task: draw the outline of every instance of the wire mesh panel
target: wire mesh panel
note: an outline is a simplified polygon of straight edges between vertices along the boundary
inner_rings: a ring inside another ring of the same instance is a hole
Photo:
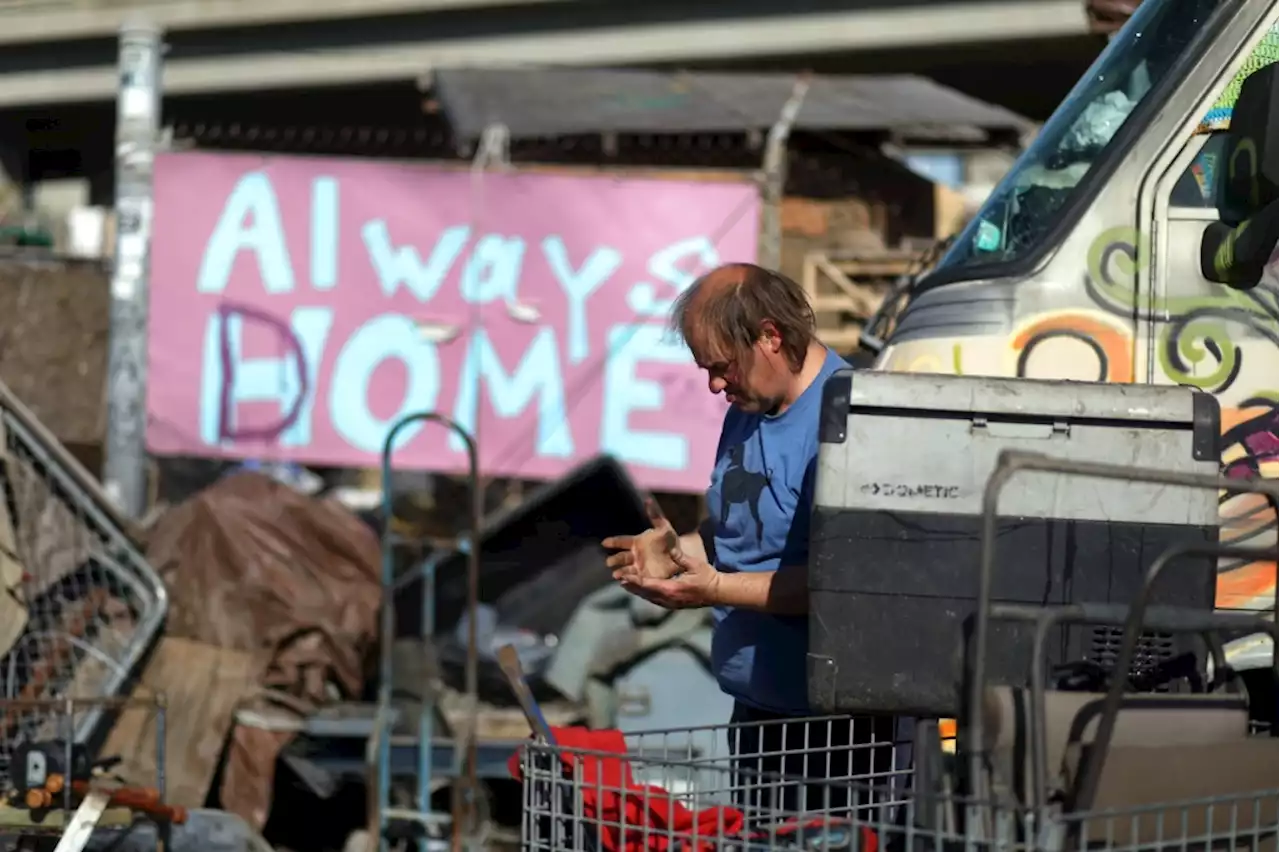
[[[531,745],[524,755],[524,848],[582,850],[704,848],[720,844],[756,848],[852,848],[854,823],[892,817],[908,799],[912,744],[898,736],[892,719],[833,717],[788,722],[756,722],[625,735],[615,732],[582,732],[582,741],[563,741],[571,732],[558,732],[562,740],[557,746]]]
[[[913,797],[893,824],[878,819],[866,826],[878,850],[927,850],[994,849],[1042,852],[1072,852],[1076,850],[1113,850],[1117,852],[1177,852],[1220,850],[1259,852],[1276,849],[1277,831],[1276,808],[1277,790],[1273,790],[1171,801],[1160,804],[1070,812],[1059,802],[1038,815],[1031,808],[992,801],[938,795]]]
[[[524,807],[522,842],[524,850],[590,850],[594,852],[629,850],[764,850],[768,849],[887,850],[999,849],[1056,852],[1087,849],[1134,850],[1275,850],[1279,791],[1272,789],[1150,803],[1147,793],[1177,786],[1179,778],[1126,777],[1121,766],[1119,788],[1108,791],[1106,801],[1145,803],[1073,811],[1060,797],[1040,813],[1009,797],[971,798],[955,794],[956,777],[944,760],[940,740],[881,739],[867,720],[846,717],[786,723],[758,723],[625,736],[616,732],[555,732],[568,742],[527,745],[521,759]],[[732,757],[715,756],[714,742],[726,737]],[[979,788],[1002,790],[984,778]]]
[[[1254,850],[1275,849],[1277,841],[1277,790],[1206,798],[1128,809],[1112,809],[1069,815],[1051,822],[1042,833],[1047,840],[1075,838],[1082,848],[1100,848],[1124,850],[1149,849],[1223,849]]]
[[[70,471],[28,416],[0,405],[0,577],[4,584],[0,623],[0,699],[106,698],[120,693],[164,621],[167,600],[162,582],[114,521],[100,493],[94,493]],[[57,723],[38,712],[18,713],[0,708],[0,783],[7,778],[13,747],[24,741],[64,736],[65,721]],[[77,741],[89,740],[104,717],[100,706],[80,706],[68,728]]]

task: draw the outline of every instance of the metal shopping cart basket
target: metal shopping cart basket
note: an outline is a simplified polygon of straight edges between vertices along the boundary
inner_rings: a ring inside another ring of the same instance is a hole
[[[523,842],[527,850],[715,849],[864,849],[875,840],[870,827],[883,820],[894,825],[909,800],[911,742],[867,718],[817,717],[801,721],[740,723],[624,735],[618,732],[556,731],[557,743],[531,743],[519,758],[524,794]]]
[[[524,798],[522,848],[528,850],[589,850],[595,852],[654,850],[846,850],[862,852],[985,849],[1036,850],[1103,849],[1132,850],[1276,849],[1276,790],[1248,791],[1147,805],[1064,812],[1057,802],[1040,812],[997,794],[982,798],[954,793],[955,775],[944,766],[935,727],[921,722],[911,743],[815,748],[788,744],[773,753],[789,763],[811,762],[802,774],[757,772],[742,769],[727,755],[703,759],[688,741],[701,735],[757,736],[761,725],[655,732],[625,737],[626,753],[537,743],[526,747],[520,759]],[[875,752],[887,765],[839,776],[852,764],[865,763]],[[808,719],[810,725],[836,728],[854,725],[848,717]],[[832,779],[816,782],[813,777],[827,774],[829,760],[839,765]],[[665,749],[664,740],[680,743]]]

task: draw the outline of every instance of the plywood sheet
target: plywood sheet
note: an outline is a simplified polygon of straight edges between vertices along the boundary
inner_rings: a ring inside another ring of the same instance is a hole
[[[147,700],[162,692],[167,699],[165,749],[166,802],[195,809],[203,805],[238,704],[257,687],[258,665],[248,652],[229,650],[186,639],[163,638],[155,650],[132,697]],[[150,705],[137,705],[123,711],[100,754],[104,757],[119,754],[124,760],[119,773],[129,785],[154,786],[156,781],[156,709]]]

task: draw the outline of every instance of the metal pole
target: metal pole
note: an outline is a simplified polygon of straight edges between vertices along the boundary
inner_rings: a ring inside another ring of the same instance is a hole
[[[787,168],[787,144],[792,127],[802,106],[810,85],[808,75],[802,75],[796,79],[792,92],[768,134],[765,148],[763,166],[763,230],[760,251],[760,264],[767,268],[776,270],[780,268],[782,259],[781,206],[784,194]]]
[[[467,542],[468,572],[467,595],[467,634],[464,680],[467,724],[459,734],[465,734],[465,741],[460,743],[455,735],[455,749],[465,748],[465,772],[458,778],[454,788],[454,850],[476,852],[482,848],[481,827],[478,823],[479,798],[483,793],[478,782],[478,750],[476,715],[478,711],[478,626],[480,533],[485,511],[485,482],[481,475],[479,451],[481,431],[479,407],[470,436],[458,426],[453,427],[467,446],[471,487],[470,528]],[[491,169],[504,170],[510,166],[509,129],[501,122],[492,122],[484,128],[471,168],[473,203],[473,222],[477,225],[483,224],[487,210],[483,185],[486,173]],[[483,316],[477,304],[473,309],[471,334],[475,335],[483,326]],[[481,399],[481,376],[476,374],[476,400]]]
[[[148,278],[149,252],[153,210],[152,199],[153,159],[159,132],[161,93],[162,32],[146,23],[126,23],[120,29],[116,145],[116,179],[115,194],[116,244],[112,277],[107,389],[107,414],[104,471],[104,490],[126,515],[136,519],[144,514],[147,498],[147,474],[145,453]]]

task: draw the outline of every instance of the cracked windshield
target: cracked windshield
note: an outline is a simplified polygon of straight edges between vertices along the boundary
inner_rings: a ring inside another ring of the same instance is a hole
[[[1167,0],[1143,4],[1126,28],[1118,33],[1040,132],[1016,168],[1006,175],[980,212],[938,267],[949,271],[965,266],[1013,261],[1038,248],[1044,236],[1058,220],[1058,213],[1083,179],[1105,154],[1107,147],[1136,108],[1174,68],[1179,59],[1204,46],[1205,38],[1196,39],[1220,8],[1231,4],[1216,0]]]

